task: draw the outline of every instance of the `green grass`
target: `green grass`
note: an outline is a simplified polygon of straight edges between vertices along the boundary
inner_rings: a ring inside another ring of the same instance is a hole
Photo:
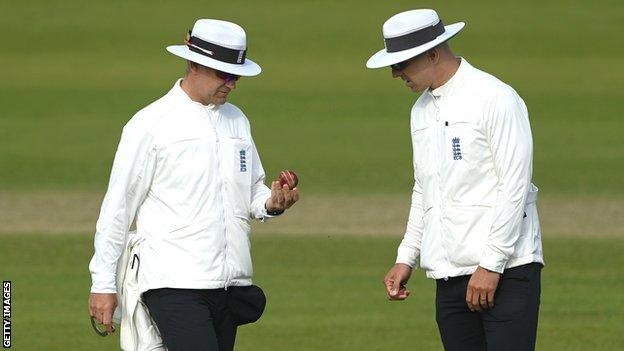
[[[265,314],[257,324],[243,327],[239,331],[237,350],[336,350],[441,349],[434,317],[434,282],[424,278],[423,271],[416,271],[409,285],[413,295],[404,304],[385,300],[381,279],[393,261],[398,238],[388,237],[324,237],[264,236],[254,238],[255,283],[263,287],[268,297],[268,305]],[[87,300],[90,283],[87,266],[92,250],[92,238],[82,235],[46,236],[36,235],[9,235],[2,237],[0,276],[13,282],[13,338],[15,350],[108,350],[117,348],[117,337],[100,338],[91,331],[87,313]],[[624,239],[557,238],[545,240],[547,266],[543,272],[543,288],[538,340],[538,350],[615,350],[624,343],[620,328],[624,322],[624,301],[620,298],[624,287],[623,257]]]
[[[104,189],[122,125],[139,109],[165,93],[183,70],[184,62],[163,50],[166,45],[179,43],[197,16],[225,18],[241,23],[249,33],[250,56],[265,68],[259,77],[241,80],[231,99],[249,115],[264,164],[271,178],[282,168],[295,168],[302,177],[302,190],[315,193],[404,193],[411,189],[411,149],[408,132],[408,114],[415,97],[386,70],[368,70],[363,66],[368,57],[381,47],[381,23],[392,14],[415,7],[436,7],[446,23],[465,20],[468,27],[450,42],[458,54],[514,86],[527,101],[535,137],[535,181],[547,192],[568,195],[581,194],[622,196],[624,189],[614,175],[624,173],[624,152],[621,146],[624,86],[624,46],[616,45],[624,28],[624,4],[620,1],[500,1],[493,5],[488,1],[420,1],[367,2],[355,1],[226,1],[217,6],[200,1],[174,2],[132,1],[40,1],[0,3],[0,30],[5,34],[0,52],[0,64],[4,67],[0,87],[0,167],[0,188],[22,190],[70,188]]]

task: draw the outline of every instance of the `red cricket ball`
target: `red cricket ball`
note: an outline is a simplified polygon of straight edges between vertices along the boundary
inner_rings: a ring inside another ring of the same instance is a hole
[[[279,173],[278,182],[279,180],[281,186],[286,185],[288,185],[289,189],[292,189],[296,187],[298,183],[298,177],[296,173],[294,171],[290,170],[284,170]]]

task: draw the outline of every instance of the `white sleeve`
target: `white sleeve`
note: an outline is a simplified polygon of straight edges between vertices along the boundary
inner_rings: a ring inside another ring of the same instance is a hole
[[[417,175],[417,169],[414,149],[416,144],[412,138],[413,156],[414,184],[411,199],[411,204],[406,231],[397,251],[397,256],[396,263],[403,263],[408,265],[413,268],[417,268],[420,254],[421,243],[424,226],[423,218],[424,212],[422,204],[422,186],[419,181]],[[415,137],[414,133],[411,133],[413,139]]]
[[[265,204],[271,195],[271,190],[265,184],[265,173],[257,150],[252,138],[252,168],[251,191],[251,214],[252,218],[259,219],[263,221],[274,216],[267,214]]]
[[[523,217],[525,204],[531,180],[532,166],[532,138],[527,109],[523,101],[513,89],[507,88],[497,96],[484,116],[485,127],[493,158],[494,168],[498,178],[497,193],[493,223],[486,244],[484,256],[480,263],[483,268],[502,273],[509,258],[513,253],[515,244],[519,236],[521,222]]]
[[[127,233],[134,219],[138,208],[143,201],[152,181],[156,160],[155,149],[152,135],[135,127],[127,125],[123,131],[113,164],[107,192],[103,201],[97,223],[94,244],[95,252],[89,264],[92,280],[91,293],[116,293],[116,268],[117,262],[122,252]]]
[[[421,243],[424,225],[423,221],[422,188],[417,179],[414,184],[411,200],[411,206],[408,219],[407,228],[402,241],[398,247],[396,263],[403,263],[408,265],[413,268],[417,268],[420,254]]]

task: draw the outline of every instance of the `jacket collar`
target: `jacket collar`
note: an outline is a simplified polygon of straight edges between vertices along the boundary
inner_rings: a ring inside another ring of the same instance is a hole
[[[434,98],[443,98],[448,95],[452,93],[454,87],[458,85],[458,84],[472,67],[463,57],[459,57],[461,61],[459,67],[453,76],[449,80],[439,87],[435,89],[430,89],[428,90]]]
[[[218,106],[213,104],[205,105],[198,102],[192,100],[188,95],[181,87],[181,83],[184,78],[179,78],[175,83],[171,90],[170,89],[169,94],[185,103],[194,104],[200,107],[209,109],[213,110],[218,108]]]

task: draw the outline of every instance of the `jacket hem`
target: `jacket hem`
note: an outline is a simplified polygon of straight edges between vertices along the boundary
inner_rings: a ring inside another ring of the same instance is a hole
[[[141,287],[140,292],[141,294],[149,290],[164,288],[183,289],[199,289],[203,290],[208,289],[223,289],[227,286],[224,280],[217,280],[215,281],[195,281],[161,282],[157,282],[151,283]],[[247,286],[252,285],[252,279],[234,279],[229,282],[228,288],[230,286]]]
[[[449,270],[427,270],[426,273],[427,278],[437,279],[441,279],[473,274],[477,270],[478,264],[473,266],[465,267],[461,267]],[[505,269],[516,267],[518,266],[535,262],[540,263],[544,266],[544,261],[542,255],[538,254],[530,254],[525,256],[517,257],[513,257],[506,262]]]

